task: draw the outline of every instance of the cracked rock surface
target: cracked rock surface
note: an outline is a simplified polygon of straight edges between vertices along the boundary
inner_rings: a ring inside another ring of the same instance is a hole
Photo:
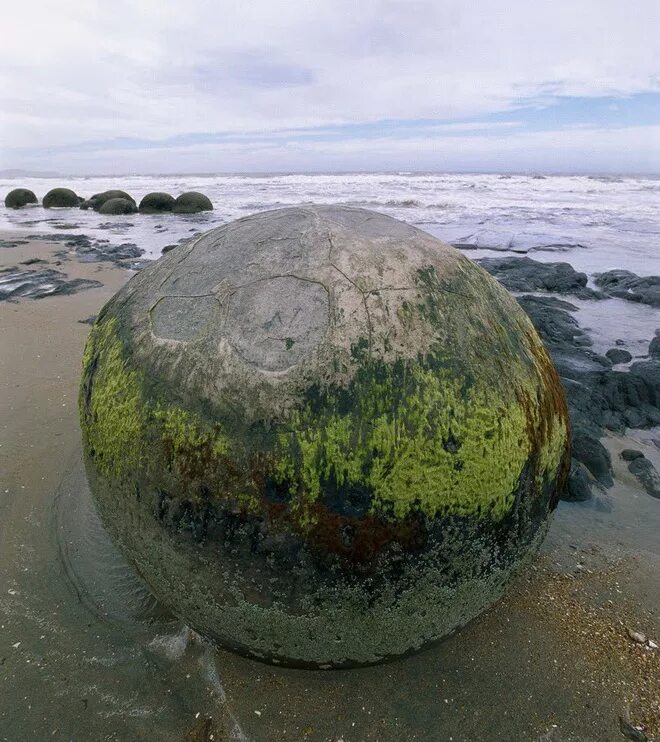
[[[479,266],[427,233],[383,215],[357,208],[325,206],[290,208],[261,213],[224,225],[177,247],[133,277],[99,314],[87,343],[80,397],[82,431],[90,485],[106,526],[159,599],[201,633],[245,654],[274,662],[320,668],[369,664],[414,650],[457,629],[499,598],[509,580],[540,544],[568,473],[568,411],[557,374],[529,319],[512,296]]]

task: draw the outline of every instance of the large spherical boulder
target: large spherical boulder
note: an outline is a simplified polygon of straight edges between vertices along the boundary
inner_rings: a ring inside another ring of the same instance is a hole
[[[200,632],[236,650],[261,658],[301,666],[325,667],[367,664],[416,649],[457,629],[499,598],[509,580],[541,542],[569,466],[567,409],[558,376],[531,323],[512,296],[481,268],[438,239],[392,218],[361,209],[329,206],[275,210],[234,221],[181,245],[136,275],[102,310],[87,342],[80,396],[81,420],[89,482],[105,524],[159,599]]]
[[[201,193],[192,191],[183,193],[176,198],[173,211],[179,214],[189,214],[213,210],[213,205],[209,198]]]
[[[153,192],[144,196],[139,205],[139,211],[142,213],[153,214],[173,211],[175,203],[175,199],[170,194],[161,192]]]
[[[81,200],[73,190],[66,188],[53,188],[44,196],[42,204],[46,208],[76,207],[80,205]]]
[[[133,200],[118,197],[105,200],[98,210],[100,214],[109,215],[122,215],[136,213],[137,211],[137,206]]]
[[[122,190],[109,190],[104,192],[94,194],[88,199],[81,204],[81,208],[85,210],[90,209],[100,211],[101,207],[108,201],[114,199],[123,199],[131,202],[136,205],[135,199],[129,194]]]
[[[4,203],[7,208],[20,208],[29,205],[38,203],[38,200],[33,191],[23,188],[12,189],[6,196]]]

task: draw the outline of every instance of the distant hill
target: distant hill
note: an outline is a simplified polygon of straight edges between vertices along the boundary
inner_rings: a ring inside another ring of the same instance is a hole
[[[21,169],[5,169],[0,171],[0,177],[8,178],[29,177],[41,177],[45,178],[52,177],[60,177],[60,173],[53,171],[33,171]]]

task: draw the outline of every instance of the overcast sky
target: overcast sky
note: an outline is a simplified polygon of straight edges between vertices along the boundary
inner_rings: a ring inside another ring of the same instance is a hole
[[[357,0],[206,0],[114,0],[110,3],[85,0],[36,0],[4,4],[0,50],[0,167],[73,173],[379,170],[571,171],[660,173],[660,2],[656,0]]]

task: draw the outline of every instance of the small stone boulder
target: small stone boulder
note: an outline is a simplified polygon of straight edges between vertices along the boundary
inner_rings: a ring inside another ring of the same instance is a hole
[[[627,351],[623,349],[619,348],[611,348],[605,354],[610,360],[613,364],[627,363],[632,360],[632,355]]]
[[[43,204],[44,208],[78,207],[82,201],[73,190],[66,188],[53,188],[43,197]]]
[[[23,188],[17,188],[9,192],[5,198],[4,204],[8,208],[20,208],[32,204],[37,204],[38,200],[33,191]]]
[[[100,211],[101,207],[108,201],[112,199],[124,199],[130,201],[136,206],[136,203],[132,196],[124,191],[120,190],[109,190],[104,192],[95,194],[81,204],[81,209],[92,209],[96,211]]]
[[[183,214],[190,214],[205,211],[213,210],[213,205],[209,198],[201,193],[192,191],[186,192],[178,196],[175,202],[173,209],[174,213]]]
[[[647,304],[654,307],[660,307],[660,276],[656,275],[646,276],[639,276],[627,270],[615,269],[595,276],[594,281],[596,285],[609,295],[630,301]]]
[[[152,214],[168,212],[172,212],[176,202],[173,196],[167,193],[161,192],[152,192],[144,196],[139,205],[139,209],[140,213]]]
[[[590,499],[592,495],[592,489],[598,486],[598,484],[584,464],[581,463],[575,459],[571,459],[567,489],[562,498],[567,501],[576,502],[586,501]]]
[[[497,258],[482,258],[476,261],[509,290],[518,292],[529,291],[545,291],[562,294],[571,294],[586,299],[602,298],[600,294],[587,287],[587,274],[573,270],[571,265],[565,262],[546,263],[533,260],[527,257],[507,257]]]
[[[135,201],[124,198],[113,198],[105,201],[98,210],[100,214],[109,215],[123,215],[136,213],[137,209]]]
[[[598,482],[607,487],[612,486],[613,482],[611,471],[612,471],[610,454],[600,441],[578,429],[573,437],[572,453],[575,459],[583,464]]]
[[[628,466],[629,471],[637,478],[639,482],[649,495],[660,500],[660,476],[652,463],[643,454],[631,460]]]

